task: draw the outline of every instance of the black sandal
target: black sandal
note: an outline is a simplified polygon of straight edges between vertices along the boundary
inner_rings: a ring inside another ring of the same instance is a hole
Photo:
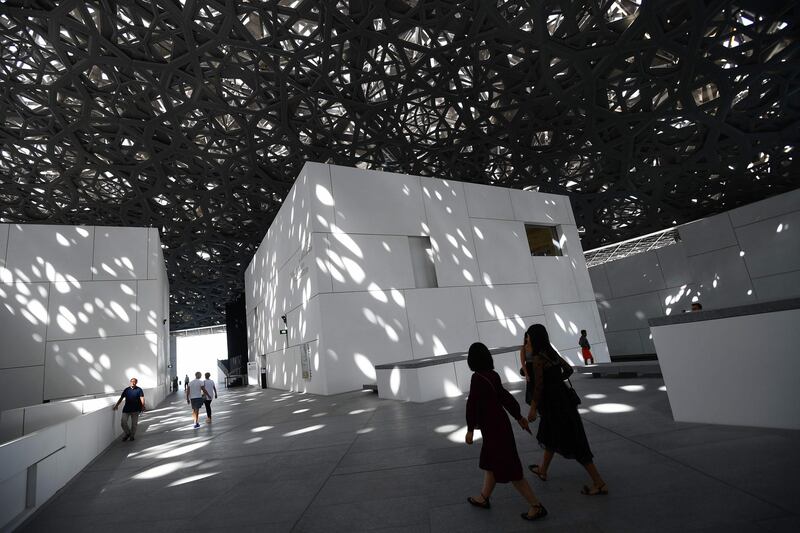
[[[532,507],[537,511],[533,514],[535,515],[530,515],[526,512],[521,514],[521,518],[528,521],[532,521],[540,519],[545,517],[548,513],[546,509],[541,503]]]
[[[608,495],[609,492],[606,484],[604,482],[601,486],[597,487],[591,487],[584,485],[581,491],[581,494],[589,496]]]
[[[467,497],[467,501],[472,505],[484,509],[490,509],[491,505],[489,499],[482,494],[480,495],[484,498],[484,502],[480,502],[476,500],[470,496]]]
[[[539,469],[539,465],[533,464],[528,466],[528,469],[542,481],[547,481],[547,475],[540,472]]]

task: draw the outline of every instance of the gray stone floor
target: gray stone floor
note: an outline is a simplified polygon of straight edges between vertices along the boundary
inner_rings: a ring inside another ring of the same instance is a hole
[[[579,464],[556,457],[547,483],[526,475],[551,515],[531,524],[518,518],[527,505],[509,484],[497,486],[490,511],[471,508],[464,499],[479,492],[482,475],[477,466],[480,446],[463,444],[465,397],[415,404],[378,399],[374,393],[361,392],[325,397],[258,389],[224,389],[214,405],[214,424],[192,429],[187,403],[176,395],[143,416],[136,442],[115,442],[19,530],[31,532],[173,532],[204,531],[346,532],[355,531],[408,532],[478,531],[663,532],[800,531],[798,484],[800,477],[800,432],[673,422],[661,378],[599,379],[578,375],[573,384],[583,397],[584,421],[597,463],[612,492],[606,497],[585,497],[578,490],[588,480]],[[542,454],[534,439],[520,430],[516,433],[523,464],[538,462]],[[519,399],[522,391],[518,387],[511,389]]]

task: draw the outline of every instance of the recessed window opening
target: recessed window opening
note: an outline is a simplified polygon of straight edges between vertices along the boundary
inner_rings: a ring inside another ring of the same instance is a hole
[[[544,226],[526,225],[525,228],[531,256],[563,256],[562,251],[560,247],[556,227],[548,226]]]
[[[416,288],[434,288],[438,287],[433,255],[433,248],[429,237],[409,237],[409,243],[413,273]]]

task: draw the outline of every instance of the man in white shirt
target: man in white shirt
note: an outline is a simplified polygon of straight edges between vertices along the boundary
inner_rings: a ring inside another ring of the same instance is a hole
[[[206,397],[204,399],[204,404],[206,409],[207,417],[206,423],[211,423],[212,419],[211,410],[211,405],[212,399],[217,398],[217,392],[216,387],[214,381],[210,379],[211,373],[206,371],[205,376],[204,385],[206,393]]]
[[[191,403],[192,412],[192,416],[194,423],[194,428],[199,428],[199,409],[204,405],[204,398],[208,396],[208,394],[204,385],[204,381],[200,379],[202,376],[201,372],[195,372],[195,379],[189,382],[186,392],[187,403]]]

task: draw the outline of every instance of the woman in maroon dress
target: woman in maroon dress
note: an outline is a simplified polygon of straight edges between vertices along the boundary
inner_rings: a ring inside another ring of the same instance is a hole
[[[473,343],[469,349],[467,362],[469,367],[473,372],[466,410],[467,425],[466,444],[473,444],[473,432],[476,427],[480,429],[483,440],[480,456],[479,467],[485,472],[482,490],[479,496],[466,498],[471,505],[486,509],[490,509],[490,497],[497,483],[511,482],[515,488],[528,502],[530,506],[527,512],[521,513],[522,519],[535,520],[547,516],[547,511],[537,498],[524,476],[513,433],[506,411],[519,423],[521,427],[530,433],[527,419],[521,415],[519,404],[509,392],[503,388],[500,378],[494,370],[492,357],[487,347],[481,343]]]

